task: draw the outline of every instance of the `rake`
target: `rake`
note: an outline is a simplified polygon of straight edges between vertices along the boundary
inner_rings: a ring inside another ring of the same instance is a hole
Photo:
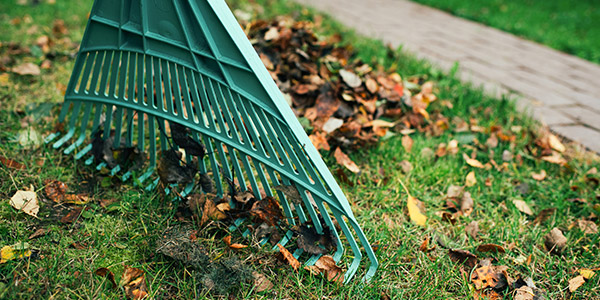
[[[104,162],[97,165],[97,169],[108,168],[112,175],[119,175],[124,181],[133,177],[137,184],[146,184],[149,190],[157,186],[156,171],[159,148],[165,154],[172,146],[166,133],[181,133],[182,127],[194,142],[207,148],[195,166],[202,176],[211,176],[217,194],[222,196],[227,188],[223,182],[230,182],[236,178],[242,190],[251,192],[261,200],[261,189],[268,196],[277,198],[290,226],[308,224],[319,234],[329,233],[335,237],[337,246],[332,255],[337,263],[345,256],[351,261],[343,280],[348,283],[360,267],[365,253],[369,262],[362,264],[365,271],[362,281],[369,281],[379,266],[374,252],[353,214],[348,201],[308,137],[226,4],[221,0],[95,0],[66,93],[59,119],[64,124],[66,133],[56,132],[47,137],[46,142],[53,142],[53,148],[65,147],[64,152],[91,164],[95,161],[89,136],[112,144],[112,148],[132,147],[147,154],[146,170],[139,174],[118,164],[108,165]],[[283,192],[282,186],[293,186],[302,199],[294,201]],[[314,264],[321,256],[306,254],[306,265]],[[278,244],[285,245],[291,239],[288,233]],[[297,258],[303,255],[303,250],[299,248],[293,254]],[[188,194],[192,188],[189,184],[182,194]],[[192,161],[188,152],[187,161]]]

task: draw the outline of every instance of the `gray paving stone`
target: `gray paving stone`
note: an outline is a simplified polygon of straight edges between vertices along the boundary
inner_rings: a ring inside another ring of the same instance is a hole
[[[474,22],[455,17],[447,13],[405,0],[294,0],[297,2],[324,11],[340,21],[344,25],[354,28],[357,33],[380,39],[394,47],[402,46],[404,50],[414,53],[418,57],[427,59],[447,71],[457,60],[460,64],[461,78],[483,87],[487,91],[504,92],[508,90],[521,94],[523,98],[517,101],[518,106],[529,111],[537,118],[558,129],[568,138],[577,138],[592,150],[600,151],[600,132],[589,128],[599,128],[600,112],[600,66],[571,55],[559,52],[550,48]],[[579,125],[563,126],[577,121]],[[585,104],[586,109],[574,108]]]

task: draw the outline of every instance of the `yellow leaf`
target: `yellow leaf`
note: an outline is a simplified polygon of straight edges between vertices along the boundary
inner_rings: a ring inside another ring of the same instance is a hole
[[[468,173],[465,180],[465,185],[468,187],[474,186],[477,182],[477,180],[474,171],[472,171]]]
[[[404,188],[408,196],[407,203],[407,205],[409,216],[412,222],[420,226],[424,226],[426,225],[427,217],[424,215],[419,206],[420,201],[416,198],[410,195],[409,191],[408,190],[402,181],[399,178],[399,181]]]
[[[580,275],[584,277],[586,280],[592,278],[595,274],[595,272],[589,269],[580,269],[579,271]]]
[[[549,134],[548,138],[548,142],[551,148],[561,153],[565,151],[566,149],[565,147],[555,135],[551,134]]]
[[[21,258],[28,257],[32,254],[32,250],[26,249],[29,247],[27,243],[21,244],[23,243],[19,243],[11,246],[5,246],[1,249],[0,250],[0,263],[4,263],[11,260]]]
[[[463,152],[463,157],[468,165],[472,166],[473,167],[480,168],[484,168],[484,166],[482,163],[475,159],[473,159],[468,156],[464,153]]]
[[[560,165],[566,165],[567,163],[567,162],[563,156],[557,153],[552,154],[554,155],[548,156],[544,156],[540,158],[543,160],[552,163]]]

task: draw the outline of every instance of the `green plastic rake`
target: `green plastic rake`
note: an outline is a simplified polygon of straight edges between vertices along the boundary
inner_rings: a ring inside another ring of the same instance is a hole
[[[118,165],[110,167],[110,172],[121,176],[125,180],[132,177],[151,188],[156,187],[157,146],[164,152],[171,147],[165,132],[167,127],[172,131],[184,126],[194,139],[204,145],[207,154],[198,163],[199,173],[211,175],[218,195],[224,195],[224,180],[237,179],[242,190],[250,189],[259,200],[261,188],[268,196],[277,197],[290,225],[309,224],[319,233],[329,230],[338,242],[333,258],[336,262],[341,260],[349,244],[352,253],[345,253],[352,260],[344,278],[347,283],[361,266],[363,255],[370,261],[362,281],[368,281],[376,271],[378,264],[374,252],[357,222],[346,198],[275,84],[226,4],[221,0],[95,0],[67,90],[59,121],[65,123],[66,134],[54,133],[47,138],[54,148],[65,147],[64,154],[75,153],[75,159],[85,158],[88,165],[93,163],[91,135],[114,140],[113,148],[134,147],[149,155],[148,168],[141,174],[135,174]],[[303,201],[290,201],[280,189],[274,189],[279,185],[294,185]],[[306,265],[314,264],[320,255],[307,256]],[[304,254],[299,247],[294,253],[297,258]],[[289,240],[289,234],[278,243],[285,245]],[[107,167],[104,162],[98,168]],[[183,194],[190,192],[190,187]]]

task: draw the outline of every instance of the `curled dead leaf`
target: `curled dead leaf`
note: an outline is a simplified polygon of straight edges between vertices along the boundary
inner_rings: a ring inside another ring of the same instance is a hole
[[[145,299],[148,295],[148,289],[146,285],[144,271],[140,269],[131,267],[129,266],[125,266],[125,269],[120,281],[120,286],[124,287],[126,295],[129,299]]]
[[[542,170],[538,173],[531,173],[532,178],[538,181],[543,181],[546,177],[546,171],[544,170]]]
[[[242,249],[247,247],[249,246],[237,243],[231,243],[231,235],[229,235],[225,237],[224,236],[223,240],[228,247],[232,249]]]
[[[463,152],[463,157],[467,164],[473,167],[480,168],[484,168],[484,166],[482,163],[475,159],[473,159],[468,156],[464,153]]]
[[[516,208],[520,211],[528,215],[533,215],[533,211],[531,209],[524,200],[514,199],[512,201]]]
[[[111,283],[113,287],[113,289],[116,289],[117,288],[117,284],[115,280],[115,278],[113,272],[108,269],[109,268],[98,268],[95,272],[95,273],[97,276],[106,277]]]
[[[558,253],[562,252],[566,246],[567,240],[567,239],[559,229],[555,227],[544,237],[544,241],[547,251],[551,252]]]
[[[456,263],[463,264],[469,268],[470,269],[474,268],[477,264],[477,256],[468,251],[464,250],[455,249],[449,249],[448,255],[451,260],[452,261]]]
[[[505,253],[505,249],[501,246],[496,244],[489,243],[487,244],[482,244],[477,247],[477,251],[480,252],[494,252]]]
[[[340,148],[336,148],[335,153],[334,151],[334,156],[338,164],[339,164],[345,167],[349,170],[354,173],[358,173],[360,170],[358,166],[344,153],[342,151]]]
[[[293,269],[297,271],[299,269],[301,265],[299,261],[284,247],[282,245],[278,243],[277,245],[279,249],[281,254],[282,254],[284,259]]]

